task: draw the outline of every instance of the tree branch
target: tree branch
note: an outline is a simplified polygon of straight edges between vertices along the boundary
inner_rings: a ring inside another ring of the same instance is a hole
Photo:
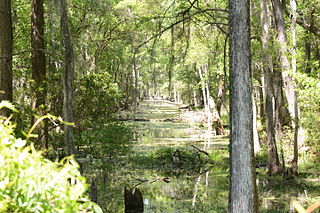
[[[150,38],[143,42],[135,48],[135,52],[136,51],[143,46],[152,40],[162,35],[162,34],[176,25],[187,20],[189,20],[194,16],[210,11],[224,12],[228,12],[227,10],[218,8],[210,8],[208,9],[200,10],[186,17],[184,17],[181,19],[173,23],[156,34],[150,37]]]

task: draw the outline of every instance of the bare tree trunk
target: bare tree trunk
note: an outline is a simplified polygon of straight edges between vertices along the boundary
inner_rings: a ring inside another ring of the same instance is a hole
[[[172,27],[171,30],[171,48],[170,52],[171,56],[169,64],[168,75],[169,84],[168,87],[168,95],[170,102],[172,98],[172,76],[175,60],[174,50],[175,46],[174,37],[174,27]]]
[[[263,53],[263,61],[264,83],[265,87],[264,88],[265,92],[266,120],[266,126],[268,146],[268,159],[267,172],[272,175],[280,172],[280,165],[275,136],[274,111],[274,103],[275,105],[273,94],[274,94],[272,82],[273,82],[272,76],[273,74],[273,66],[271,57],[269,53],[269,33],[270,25],[267,4],[268,0],[260,0],[261,13],[260,16],[262,32],[262,37],[261,37]]]
[[[72,123],[73,121],[73,90],[74,68],[74,60],[73,45],[71,41],[71,37],[69,28],[68,17],[68,10],[66,0],[60,0],[61,12],[61,17],[60,22],[61,26],[61,30],[63,34],[64,52],[64,62],[63,85],[63,92],[64,98],[63,102],[64,116],[64,121]],[[67,152],[68,155],[76,154],[75,144],[73,138],[73,126],[69,125],[65,125],[64,129],[65,131],[65,137]]]
[[[198,72],[201,83],[201,87],[203,102],[206,114],[208,111],[208,104],[206,92],[205,83],[204,79],[203,74],[202,66],[198,66]]]
[[[31,106],[33,110],[37,110],[40,116],[45,116],[47,87],[46,86],[46,65],[45,52],[44,29],[44,4],[43,0],[31,0],[31,21],[32,31],[31,40],[32,52],[31,56],[32,62],[32,78],[35,82],[35,97],[31,101]],[[48,148],[47,138],[48,130],[48,123],[46,119],[39,127],[39,139],[43,148]],[[31,122],[34,123],[34,117]]]
[[[291,119],[295,118],[294,117],[295,93],[295,83],[293,78],[290,74],[291,66],[290,68],[290,63],[287,56],[288,54],[287,44],[287,40],[285,32],[285,26],[283,17],[283,13],[280,1],[278,0],[272,0],[274,15],[277,30],[278,36],[277,34],[278,45],[279,43],[280,61],[280,65],[282,73],[282,77],[284,85],[284,87],[288,104],[288,108],[290,115]]]
[[[254,149],[254,153],[258,153],[261,150],[259,138],[257,126],[257,109],[255,100],[254,96],[252,96],[252,100],[253,114],[253,133]]]
[[[138,73],[136,61],[136,53],[134,50],[133,57],[133,71],[134,81],[133,98],[133,105],[134,107],[133,118],[135,121],[137,109],[138,93],[139,92],[138,85],[138,75],[139,75]]]
[[[258,204],[255,175],[253,139],[253,125],[252,98],[252,92],[250,48],[250,4],[248,0],[229,0],[229,16],[230,38],[230,93],[231,131],[230,136],[231,140],[230,165],[230,184],[228,213],[234,213],[239,212],[254,213],[258,211]]]
[[[290,71],[290,64],[287,55],[288,55],[287,46],[287,41],[285,33],[285,27],[283,17],[283,11],[279,0],[272,0],[274,12],[275,20],[277,28],[278,36],[278,42],[280,46],[280,63],[282,72],[282,76],[288,104],[288,108],[290,116],[293,121],[295,134],[294,149],[294,158],[291,166],[293,174],[297,174],[298,167],[297,162],[298,164],[298,131],[299,127],[298,106],[297,99],[295,89],[295,82]],[[296,10],[296,5],[295,1],[291,0],[291,6],[294,12],[292,19],[292,24],[294,25],[293,42],[295,42],[295,28],[296,23],[297,19]],[[292,58],[293,56],[293,74],[296,69],[295,54],[295,43],[294,44],[294,48]]]
[[[5,100],[12,101],[13,97],[12,96],[12,51],[13,46],[12,29],[11,5],[11,0],[1,0],[0,3],[0,101]],[[0,114],[8,115],[8,110],[1,110]]]
[[[293,149],[294,147],[293,155],[293,159],[291,163],[291,168],[293,175],[297,175],[298,173],[298,146],[299,126],[299,111],[297,101],[297,95],[295,92],[294,109],[294,136]],[[292,54],[292,72],[295,73],[297,68],[296,67],[296,32],[297,8],[296,2],[295,0],[291,0],[290,3],[292,14],[292,20],[291,18],[292,24],[291,28],[292,34],[292,41],[293,45]]]

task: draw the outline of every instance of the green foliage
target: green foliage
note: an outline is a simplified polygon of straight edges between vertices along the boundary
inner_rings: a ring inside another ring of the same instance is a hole
[[[317,151],[319,156],[320,145],[319,140],[320,142],[320,134],[319,130],[320,122],[320,80],[315,78],[309,77],[304,74],[300,74],[296,76],[299,83],[300,88],[299,93],[299,104],[301,112],[301,124],[306,130],[308,135],[307,142],[312,148],[316,153]],[[318,157],[318,161],[320,160]]]
[[[96,121],[100,119],[110,119],[114,113],[119,109],[120,102],[122,95],[119,90],[117,84],[113,83],[110,74],[106,73],[95,73],[87,75],[82,76],[77,80],[76,84],[79,85],[75,92],[75,121],[76,123],[82,120]]]
[[[98,206],[90,201],[84,194],[87,188],[85,181],[78,170],[78,165],[72,157],[65,158],[62,162],[52,162],[44,158],[41,152],[36,151],[33,145],[26,147],[26,141],[13,136],[15,125],[11,123],[9,119],[2,117],[0,120],[0,209],[1,212],[77,212],[102,212]]]
[[[92,128],[88,128],[85,130],[80,132],[76,137],[77,145],[85,147],[88,147],[87,151],[89,151],[92,156],[96,158],[100,158],[107,157],[111,158],[119,155],[123,155],[128,152],[130,147],[130,143],[132,143],[133,139],[133,133],[132,128],[128,125],[122,122],[109,122],[109,123],[101,125],[96,126]]]

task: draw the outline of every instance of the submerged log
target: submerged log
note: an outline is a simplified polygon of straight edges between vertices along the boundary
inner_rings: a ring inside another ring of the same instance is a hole
[[[144,206],[142,194],[138,188],[134,188],[132,189],[125,187],[124,190],[125,209],[125,213],[143,213],[144,209]]]
[[[93,178],[90,188],[90,197],[93,202],[97,203],[98,201],[98,191],[97,189],[96,178]]]

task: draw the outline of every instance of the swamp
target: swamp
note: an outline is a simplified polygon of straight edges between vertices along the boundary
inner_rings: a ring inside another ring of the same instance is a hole
[[[310,0],[129,0],[0,0],[0,212],[42,213],[46,212],[87,213],[186,213],[190,212],[245,213],[320,213],[320,0]]]

